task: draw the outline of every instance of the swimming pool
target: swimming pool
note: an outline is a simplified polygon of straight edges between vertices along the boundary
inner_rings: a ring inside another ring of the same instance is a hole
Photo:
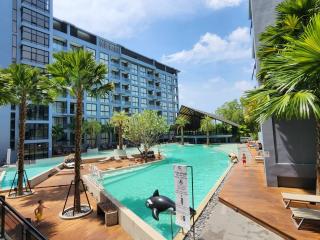
[[[161,152],[166,156],[165,160],[154,164],[138,167],[134,169],[122,170],[104,174],[102,179],[96,181],[109,193],[125,206],[131,210],[142,219],[165,237],[171,239],[171,234],[170,215],[161,213],[159,222],[153,219],[151,214],[151,210],[145,207],[145,203],[146,199],[151,196],[157,188],[159,191],[160,195],[164,195],[169,197],[175,201],[173,174],[173,164],[180,164],[193,166],[194,176],[195,208],[197,208],[201,202],[229,166],[227,153],[232,152],[237,152],[237,146],[234,144],[228,144],[226,148],[221,148],[221,145],[206,146],[202,145],[187,145],[183,146],[176,144],[169,144],[159,146]],[[178,232],[179,228],[174,225],[174,234]],[[188,185],[191,188],[191,184]],[[191,189],[189,191],[191,194]]]
[[[36,176],[49,170],[59,165],[60,164],[64,161],[64,157],[53,157],[55,158],[50,158],[35,160],[35,163],[29,164],[25,164],[25,168],[28,178],[31,179]],[[3,174],[0,178],[0,189],[2,190],[6,190],[10,189],[13,180],[17,169],[16,167],[7,167],[9,168],[5,168],[4,172],[1,174]]]

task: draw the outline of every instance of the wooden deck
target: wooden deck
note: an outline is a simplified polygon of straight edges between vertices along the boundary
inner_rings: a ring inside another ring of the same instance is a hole
[[[229,175],[219,196],[219,200],[223,203],[245,215],[278,234],[287,239],[301,239],[305,240],[310,239],[320,239],[320,223],[310,222],[304,226],[301,230],[297,230],[292,221],[290,208],[286,210],[282,202],[281,192],[304,193],[314,194],[302,189],[286,188],[278,188],[266,187],[263,163],[257,163],[252,160],[249,160],[246,167],[242,166],[241,161],[234,167]],[[313,208],[317,208],[317,206],[308,206]]]
[[[58,213],[62,210],[69,185],[73,177],[73,173],[66,171],[62,172],[50,178],[37,186],[33,195],[28,197],[17,199],[7,199],[9,203],[19,211],[24,216],[33,220],[34,220],[34,214],[33,212],[37,205],[38,200],[43,200],[45,206],[49,207],[49,209],[44,209],[44,218],[38,228],[48,239],[59,240],[69,239],[86,240],[93,240],[102,239],[106,240],[110,239],[115,240],[127,240],[132,239],[119,225],[112,227],[106,227],[101,220],[97,218],[96,211],[96,202],[90,194],[88,195],[90,202],[94,209],[94,212],[84,218],[73,220],[63,220],[59,218]],[[86,202],[85,194],[81,194],[82,202]],[[73,199],[72,197],[67,205],[68,206],[72,204]]]

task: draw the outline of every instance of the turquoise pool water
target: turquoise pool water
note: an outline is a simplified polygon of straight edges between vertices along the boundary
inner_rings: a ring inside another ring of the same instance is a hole
[[[53,158],[41,159],[35,161],[35,163],[29,164],[25,164],[25,168],[28,178],[31,179],[36,176],[57,166],[63,162],[64,161],[64,157],[57,157]],[[7,167],[9,168],[5,168],[4,174],[0,183],[0,189],[5,190],[10,189],[14,176],[16,172],[16,167]]]
[[[221,145],[212,146],[196,145],[187,145],[183,146],[175,144],[169,144],[160,146],[160,151],[165,154],[166,158],[164,161],[146,166],[138,167],[136,169],[122,170],[108,174],[105,174],[99,182],[107,192],[111,194],[124,205],[130,209],[141,218],[159,232],[166,238],[171,239],[170,214],[159,214],[160,222],[156,221],[152,217],[150,209],[146,208],[145,203],[146,199],[151,196],[157,188],[159,191],[160,195],[164,195],[169,197],[175,201],[173,175],[173,165],[178,164],[189,165],[193,166],[194,172],[194,179],[195,207],[196,209],[209,191],[229,166],[227,153],[232,152],[237,152],[237,146],[229,144],[224,147]],[[175,235],[179,230],[177,226],[173,226]],[[191,181],[188,187],[191,194]]]

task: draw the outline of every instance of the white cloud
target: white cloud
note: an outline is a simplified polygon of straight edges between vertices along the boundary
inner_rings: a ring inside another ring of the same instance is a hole
[[[233,82],[228,81],[218,76],[207,80],[199,84],[192,81],[185,81],[179,85],[179,94],[180,104],[182,104],[209,112],[213,112],[216,108],[220,106],[227,101],[230,101],[236,98],[240,98],[246,90],[252,89],[256,83],[254,81],[246,80],[241,80]]]
[[[150,0],[77,0],[53,0],[54,16],[72,23],[84,29],[97,34],[103,34],[107,39],[126,38],[132,37],[140,32],[153,22],[157,20],[166,19],[172,17],[191,14],[195,13],[199,6],[199,0],[189,0],[187,5],[185,0],[160,0],[158,1]]]
[[[237,91],[238,90],[243,93],[244,92],[248,90],[253,89],[254,85],[255,87],[255,82],[253,81],[243,80],[239,80],[241,81],[237,81],[234,83],[234,87]]]
[[[240,2],[241,4],[242,0],[206,0],[206,5],[210,8],[217,10],[228,7],[232,7],[240,5]]]
[[[234,60],[241,59],[250,58],[251,50],[251,40],[249,32],[249,28],[245,27],[239,27],[236,29],[227,36],[223,38],[218,35],[214,33],[207,33],[200,37],[200,40],[189,50],[184,50],[171,54],[163,56],[163,61],[169,63],[205,63],[222,61],[229,60]]]

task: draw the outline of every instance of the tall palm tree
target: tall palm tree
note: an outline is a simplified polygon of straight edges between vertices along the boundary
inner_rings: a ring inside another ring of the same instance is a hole
[[[123,133],[125,125],[126,124],[128,120],[128,116],[126,112],[122,111],[120,112],[115,112],[111,118],[111,124],[113,124],[118,130],[118,137],[119,149],[122,150],[123,150]]]
[[[74,182],[75,186],[74,203],[74,211],[79,213],[81,209],[80,196],[80,171],[81,157],[82,121],[83,115],[82,111],[83,105],[83,97],[85,92],[87,92],[92,96],[100,96],[111,91],[114,87],[112,83],[103,84],[107,70],[106,65],[102,63],[96,63],[93,56],[90,52],[80,49],[81,50],[66,52],[60,52],[53,54],[55,62],[47,66],[47,70],[52,77],[58,81],[64,90],[68,90],[72,95],[76,97],[75,131],[75,173]]]
[[[206,116],[202,119],[201,120],[200,125],[200,129],[202,132],[206,132],[207,144],[208,146],[210,142],[209,141],[209,135],[212,130],[213,132],[214,126],[214,124],[212,122],[212,118],[208,117],[210,116]]]
[[[2,104],[7,103],[19,105],[19,133],[18,156],[18,172],[17,195],[23,195],[24,162],[24,151],[26,116],[27,118],[27,107],[30,102],[37,104],[47,104],[54,101],[57,95],[55,80],[50,80],[36,68],[27,65],[17,64],[12,64],[6,69],[0,69],[0,84],[5,86],[1,91],[3,91],[4,95],[9,97],[1,101]]]
[[[319,86],[320,78],[320,49],[320,14],[316,14],[308,20],[307,18],[308,25],[304,27],[301,35],[297,39],[291,37],[283,50],[275,54],[269,56],[263,60],[268,68],[266,72],[269,78],[266,82],[257,89],[247,93],[248,101],[258,101],[259,107],[255,109],[254,114],[257,119],[262,122],[271,117],[282,119],[303,119],[316,118],[316,141],[317,145],[316,162],[316,170],[317,176],[316,189],[316,193],[320,195],[320,84]]]
[[[178,116],[176,120],[175,125],[177,126],[177,130],[179,130],[180,128],[181,134],[181,144],[184,145],[184,128],[188,123],[189,125],[189,121],[186,118],[182,116]]]
[[[94,148],[96,146],[97,136],[101,131],[101,123],[95,120],[88,120],[90,121],[85,121],[84,124],[85,133],[89,135],[90,137],[91,148]]]

